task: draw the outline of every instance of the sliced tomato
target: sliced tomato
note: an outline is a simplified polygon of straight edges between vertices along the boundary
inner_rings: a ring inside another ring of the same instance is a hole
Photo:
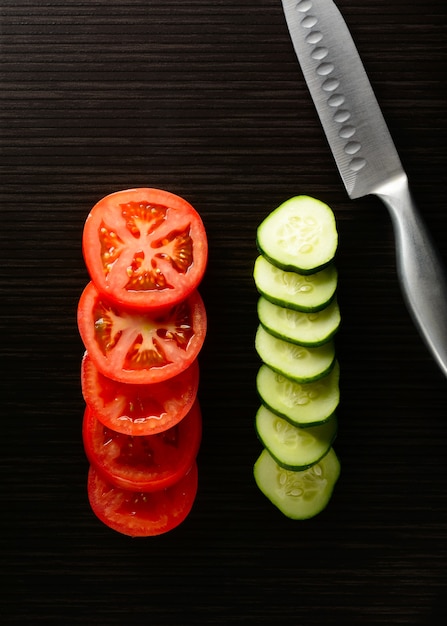
[[[82,359],[81,374],[81,382],[83,397],[97,418],[106,426],[113,430],[123,434],[139,436],[156,434],[174,426],[186,415],[192,406],[197,395],[199,380],[199,367],[197,359],[181,373],[165,381],[146,385],[123,383],[111,379],[101,374],[94,364],[87,351]]]
[[[88,272],[99,291],[121,305],[142,308],[149,308],[170,306],[182,300],[199,285],[206,268],[208,250],[206,232],[201,218],[195,209],[184,199],[167,191],[148,188],[136,188],[113,193],[101,199],[91,210],[85,223],[83,234],[83,253]]]
[[[134,492],[121,489],[112,485],[104,479],[94,466],[90,466],[88,477],[88,496],[91,507],[98,519],[115,531],[134,537],[145,537],[163,534],[173,529],[185,520],[192,508],[197,493],[198,483],[198,471],[195,463],[177,483],[169,487],[156,492]]]
[[[178,481],[192,465],[199,451],[202,429],[202,418],[199,404],[197,400],[187,415],[176,425],[161,433],[145,436],[132,436],[118,433],[103,425],[95,416],[89,407],[85,409],[82,432],[85,451],[89,462],[112,484],[118,487],[132,491],[155,491],[168,487]]]
[[[79,331],[85,347],[94,364],[102,374],[117,381],[136,384],[149,384],[164,381],[182,372],[197,358],[205,339],[207,322],[204,303],[196,289],[186,299],[161,313],[130,310],[120,307],[100,294],[91,281],[82,293],[78,307],[78,323]]]

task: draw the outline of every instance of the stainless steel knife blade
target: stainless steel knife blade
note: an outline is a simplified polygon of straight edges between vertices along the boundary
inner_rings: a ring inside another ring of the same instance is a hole
[[[440,257],[417,209],[408,185],[407,177],[353,40],[344,19],[332,0],[282,0],[285,15],[291,38],[305,79],[349,197],[355,199],[372,193],[382,200],[389,211],[395,234],[397,272],[407,306],[417,328],[443,373],[447,376],[447,281]]]

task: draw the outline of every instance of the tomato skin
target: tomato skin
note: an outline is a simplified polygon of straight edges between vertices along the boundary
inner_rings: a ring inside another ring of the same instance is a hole
[[[184,418],[191,408],[197,395],[200,375],[197,358],[181,373],[165,381],[158,383],[139,385],[118,382],[107,377],[100,373],[86,351],[82,360],[81,369],[81,386],[84,399],[98,420],[112,430],[126,435],[143,436],[156,434],[174,426]]]
[[[198,400],[187,415],[175,426],[161,433],[154,435],[135,437],[114,432],[99,422],[92,411],[87,407],[85,411],[82,431],[84,447],[88,460],[107,481],[117,487],[131,491],[152,492],[167,488],[178,481],[192,465],[198,453],[202,434],[202,418]]]
[[[83,291],[79,300],[77,317],[79,333],[86,349],[95,366],[103,375],[119,382],[137,384],[150,384],[164,381],[182,372],[197,358],[205,339],[207,327],[206,311],[202,298],[196,289],[185,300],[162,312],[146,311],[138,312],[132,309],[123,309],[101,295],[91,281]]]
[[[206,269],[208,253],[208,246],[205,228],[197,211],[184,199],[167,191],[150,188],[137,188],[119,191],[106,196],[97,202],[91,210],[85,222],[82,244],[84,259],[91,278],[98,290],[119,305],[141,309],[169,307],[182,300],[198,287]]]
[[[198,486],[198,474],[197,463],[193,465],[179,481],[170,487],[153,493],[139,492],[132,492],[115,487],[106,481],[102,477],[92,465],[89,469],[87,485],[88,497],[92,510],[99,520],[112,529],[122,534],[133,537],[143,537],[156,536],[167,532],[177,527],[186,519],[192,508],[196,497]]]

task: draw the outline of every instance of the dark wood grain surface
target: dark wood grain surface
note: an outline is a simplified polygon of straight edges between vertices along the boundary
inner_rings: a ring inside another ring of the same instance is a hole
[[[349,201],[334,165],[295,58],[279,0],[2,0],[0,4],[1,228],[0,235],[2,472],[0,573],[2,623],[127,625],[240,624],[299,626],[348,625],[423,625],[443,623],[447,587],[447,383],[416,334],[402,301],[395,273],[393,234],[386,210],[373,198]],[[160,538],[132,540],[107,529],[91,514],[86,495],[86,464],[81,437],[83,404],[78,377],[83,348],[76,328],[76,305],[87,278],[80,247],[83,223],[92,204],[111,191],[138,186],[163,187],[188,199],[200,212],[207,228],[210,248],[209,268],[201,289],[209,317],[209,332],[201,358],[200,398],[205,422],[199,461],[200,488],[194,508],[184,525]],[[260,450],[252,425],[258,404],[254,383],[259,361],[254,351],[257,295],[252,280],[256,226],[278,203],[300,193],[316,196],[332,205],[339,228],[339,300],[344,322],[336,343],[342,372],[342,397],[336,446],[343,472],[330,505],[320,516],[302,523],[288,521],[256,490],[251,468]],[[351,28],[407,170],[418,203],[445,261],[447,257],[446,181],[446,0],[412,3],[402,0],[339,0],[338,4]]]

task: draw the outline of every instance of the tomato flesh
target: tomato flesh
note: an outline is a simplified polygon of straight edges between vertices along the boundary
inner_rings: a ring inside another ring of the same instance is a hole
[[[172,193],[150,188],[138,188],[116,192],[101,199],[91,210],[85,223],[83,235],[83,252],[86,265],[92,280],[100,291],[118,304],[145,309],[171,306],[183,299],[198,286],[206,269],[208,249],[205,229],[199,214],[187,201]]]
[[[158,434],[145,436],[135,436],[118,433],[103,425],[89,408],[85,410],[83,424],[83,441],[87,457],[92,465],[112,484],[118,487],[132,491],[156,491],[174,484],[191,467],[199,451],[202,429],[202,419],[198,400],[186,416],[176,425]]]
[[[83,358],[81,368],[81,383],[83,396],[85,401],[97,418],[106,426],[113,430],[123,434],[139,436],[156,434],[174,426],[186,415],[191,408],[197,395],[199,382],[199,366],[197,358],[183,372],[165,381],[158,383],[139,385],[115,381],[101,374],[94,364],[87,351]]]
[[[162,312],[146,311],[137,311],[120,307],[100,294],[91,281],[82,293],[78,307],[78,328],[85,347],[93,362],[102,374],[114,380],[126,383],[147,384],[164,381],[180,373],[197,358],[205,339],[207,323],[205,307],[197,289],[184,300]]]
[[[103,478],[93,465],[89,468],[88,479],[88,496],[91,508],[98,519],[115,531],[134,537],[144,537],[160,535],[173,529],[183,522],[191,511],[197,493],[198,483],[198,470],[195,462],[179,481],[167,488],[154,492],[134,492],[115,487]]]

